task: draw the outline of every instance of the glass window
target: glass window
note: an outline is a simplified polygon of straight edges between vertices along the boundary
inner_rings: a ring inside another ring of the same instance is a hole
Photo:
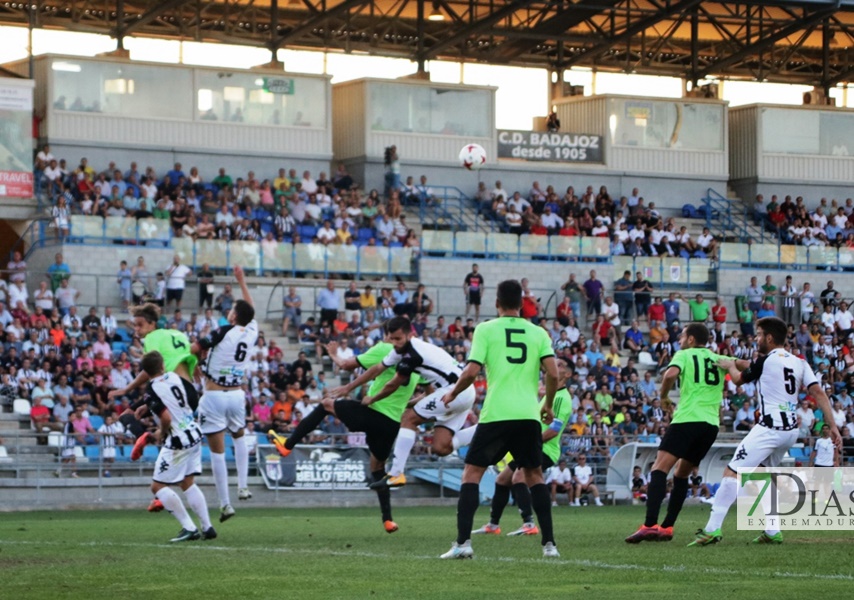
[[[488,90],[437,88],[419,85],[371,82],[369,86],[370,120],[372,130],[439,134],[464,137],[490,137],[493,128],[492,105],[492,92]]]
[[[650,101],[626,99],[610,99],[609,129],[612,144],[616,146],[631,146],[647,148],[677,148],[693,150],[723,150],[723,123],[724,107],[720,105],[688,102],[684,101]]]
[[[275,125],[293,127],[326,127],[326,81],[320,78],[294,77],[284,74],[276,76],[258,74],[197,70],[196,75],[196,119],[203,120],[247,123],[255,125]]]
[[[105,63],[68,59],[52,61],[51,66],[53,74],[53,109],[60,110],[187,120],[192,119],[192,82],[190,69],[144,65]]]
[[[769,108],[762,108],[763,151],[770,153],[797,154],[818,154],[820,149],[820,112],[810,110],[793,110]]]

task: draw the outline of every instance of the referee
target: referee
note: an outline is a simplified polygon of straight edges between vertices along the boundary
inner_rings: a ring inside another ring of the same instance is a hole
[[[478,325],[474,332],[469,361],[452,390],[442,400],[447,406],[472,384],[483,367],[487,371],[487,392],[479,422],[466,457],[457,511],[457,539],[449,551],[440,556],[444,559],[462,559],[474,557],[470,539],[474,517],[479,503],[479,484],[486,469],[500,460],[509,452],[524,475],[541,530],[544,557],[559,557],[553,535],[550,493],[544,482],[542,468],[542,422],[548,424],[553,421],[553,406],[558,380],[558,367],[552,351],[550,336],[541,328],[520,317],[522,302],[522,286],[517,280],[507,280],[498,284],[496,306],[499,317]],[[545,371],[546,395],[541,408],[538,402],[539,374],[541,369]]]

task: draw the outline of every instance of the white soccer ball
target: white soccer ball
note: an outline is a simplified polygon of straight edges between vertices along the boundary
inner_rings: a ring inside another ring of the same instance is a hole
[[[477,144],[471,143],[463,147],[459,154],[459,159],[462,166],[469,170],[479,170],[486,162],[486,152],[484,148]]]

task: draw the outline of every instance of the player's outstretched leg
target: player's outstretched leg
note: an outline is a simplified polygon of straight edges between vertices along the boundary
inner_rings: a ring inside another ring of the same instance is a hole
[[[456,431],[452,440],[453,449],[458,450],[462,447],[468,446],[470,444],[475,432],[477,425]]]
[[[220,523],[224,522],[234,516],[235,511],[230,502],[230,496],[228,486],[228,473],[226,461],[224,453],[211,451],[210,455],[211,461],[211,466],[215,481],[215,485],[219,501],[221,511],[220,518]]]
[[[268,431],[268,436],[272,439],[278,451],[283,457],[287,457],[296,445],[304,438],[318,427],[323,420],[329,413],[321,403],[308,415],[303,418],[290,436],[286,439],[272,430]]]

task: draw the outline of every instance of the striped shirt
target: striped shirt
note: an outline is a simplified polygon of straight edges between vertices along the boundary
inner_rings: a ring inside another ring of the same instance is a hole
[[[742,382],[756,382],[757,394],[759,401],[757,423],[768,428],[790,430],[797,428],[797,418],[796,411],[799,393],[802,387],[808,388],[819,383],[813,371],[805,361],[779,348],[775,348],[766,355],[759,358],[748,367],[741,375]]]
[[[192,447],[201,442],[201,432],[198,425],[193,416],[193,410],[187,398],[182,378],[173,372],[168,372],[148,382],[145,401],[152,413],[157,419],[159,425],[162,414],[168,410],[171,418],[171,424],[169,434],[164,441],[163,446],[170,449],[177,450]]]

